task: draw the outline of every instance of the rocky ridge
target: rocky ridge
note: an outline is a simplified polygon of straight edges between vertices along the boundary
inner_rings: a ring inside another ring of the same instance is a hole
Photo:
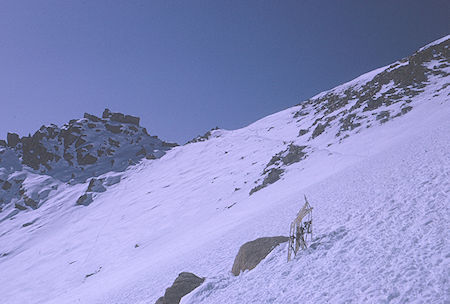
[[[0,139],[0,211],[13,200],[17,210],[23,210],[28,208],[37,209],[50,191],[56,189],[58,183],[83,183],[90,178],[98,176],[111,171],[120,172],[144,158],[149,159],[158,159],[177,144],[164,142],[157,137],[149,135],[146,129],[139,125],[140,118],[134,116],[111,112],[106,108],[101,118],[91,114],[85,113],[83,118],[72,120],[60,127],[55,125],[43,126],[32,135],[22,137],[14,133],[8,133],[6,141]],[[40,190],[36,190],[31,195],[29,187],[25,187],[26,179],[31,175],[36,176],[41,175],[40,180],[46,180],[48,184],[52,184],[48,190],[43,184]]]
[[[420,49],[412,55],[389,65],[363,75],[354,80],[330,90],[319,94],[299,104],[297,109],[292,112],[292,118],[298,129],[297,140],[287,143],[286,149],[273,156],[261,174],[261,178],[255,181],[256,186],[249,192],[251,194],[279,180],[288,166],[301,161],[315,151],[327,149],[332,145],[340,143],[350,136],[404,115],[411,111],[415,105],[414,98],[427,90],[433,90],[433,98],[445,93],[447,88],[450,84],[440,81],[450,75],[450,35]]]

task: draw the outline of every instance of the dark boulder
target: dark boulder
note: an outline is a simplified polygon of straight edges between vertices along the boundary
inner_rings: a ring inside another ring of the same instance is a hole
[[[171,287],[167,288],[163,297],[161,297],[157,300],[155,304],[176,304],[180,303],[182,297],[190,293],[204,282],[205,278],[201,278],[192,273],[186,272],[181,272],[178,276],[174,282]]]
[[[133,124],[135,125],[139,125],[140,119],[140,118],[135,116],[129,115],[125,115],[125,121],[123,122]]]
[[[76,205],[80,205],[87,206],[91,203],[92,203],[93,199],[92,198],[92,194],[90,193],[86,193],[79,197],[76,203]]]
[[[275,247],[281,243],[287,242],[290,238],[283,236],[278,236],[274,237],[263,237],[246,243],[241,246],[238,253],[236,257],[232,268],[232,272],[235,276],[239,275],[241,271],[250,270],[256,267]]]
[[[105,192],[106,190],[106,189],[103,184],[103,181],[98,179],[92,178],[89,183],[87,190],[87,192]]]
[[[7,133],[7,140],[8,146],[13,147],[15,147],[20,141],[19,135],[15,133]]]
[[[119,122],[123,122],[125,118],[125,115],[121,113],[111,113],[110,120],[113,121]]]

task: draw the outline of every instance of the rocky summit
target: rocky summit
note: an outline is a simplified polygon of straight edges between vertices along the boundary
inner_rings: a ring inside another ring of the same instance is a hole
[[[88,179],[112,171],[119,172],[124,170],[130,165],[135,164],[144,158],[149,159],[158,159],[177,144],[164,142],[157,137],[149,135],[146,129],[139,125],[140,118],[134,116],[111,112],[108,108],[104,110],[101,118],[91,114],[85,113],[83,119],[74,119],[60,127],[53,124],[47,126],[43,126],[32,135],[22,137],[14,133],[8,133],[6,140],[0,140],[0,208],[15,198],[24,203],[14,203],[17,209],[38,208],[39,194],[34,200],[27,196],[24,184],[27,175],[32,174],[42,175],[43,179],[75,184],[84,182]]]

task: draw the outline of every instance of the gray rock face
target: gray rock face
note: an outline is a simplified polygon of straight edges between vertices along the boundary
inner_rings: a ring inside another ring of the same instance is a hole
[[[307,154],[304,150],[308,147],[304,146],[297,146],[292,144],[288,146],[288,151],[281,155],[281,160],[284,165],[290,165],[298,162],[305,158]]]
[[[87,192],[105,192],[106,190],[106,189],[103,184],[103,180],[94,178],[92,178],[89,183],[87,190]]]
[[[275,237],[264,237],[248,242],[241,246],[237,255],[234,262],[232,269],[232,273],[237,277],[243,270],[250,270],[256,267],[275,247],[281,243],[287,242],[289,238],[284,236],[277,236]]]
[[[202,284],[206,278],[201,278],[192,273],[186,272],[181,272],[178,276],[171,287],[167,288],[163,297],[160,297],[156,302],[156,304],[176,304],[180,303],[182,297],[186,295]]]
[[[249,196],[256,192],[274,183],[280,179],[285,170],[285,167],[301,161],[308,156],[308,146],[298,146],[291,143],[286,149],[280,152],[273,156],[266,166],[262,174],[264,176],[265,176],[262,183],[251,189]]]
[[[4,150],[12,151],[23,165],[30,167],[40,174],[46,174],[64,182],[72,180],[76,182],[84,182],[91,177],[111,171],[119,172],[125,170],[130,164],[134,164],[145,158],[159,158],[177,144],[166,143],[155,136],[150,136],[145,128],[139,127],[139,118],[121,113],[113,113],[107,108],[101,118],[85,112],[83,119],[75,119],[60,127],[55,125],[43,126],[32,135],[21,137],[14,133],[7,133],[7,145]]]
[[[86,193],[79,197],[76,203],[76,205],[80,205],[87,206],[92,203],[93,199],[92,198],[92,194],[90,193]]]
[[[7,133],[7,140],[8,146],[13,147],[14,147],[18,144],[20,140],[19,139],[19,135],[15,133]]]
[[[327,124],[324,124],[318,123],[312,134],[311,138],[314,138],[318,136],[324,132],[327,126]]]
[[[137,117],[129,115],[125,115],[121,113],[112,113],[110,120],[122,123],[128,123],[136,125],[139,125],[139,120],[141,120]]]
[[[268,173],[263,180],[262,184],[259,185],[251,189],[251,192],[250,190],[249,195],[251,195],[256,192],[268,186],[269,185],[274,183],[280,179],[282,174],[283,174],[284,170],[282,169],[277,168],[273,168],[268,171]]]

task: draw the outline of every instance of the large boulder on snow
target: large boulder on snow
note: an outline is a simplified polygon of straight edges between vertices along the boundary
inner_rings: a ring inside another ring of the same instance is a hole
[[[163,297],[161,297],[157,300],[155,304],[176,304],[180,303],[182,297],[186,295],[202,284],[206,278],[201,278],[192,273],[186,272],[181,272],[178,276],[171,287],[167,288]]]
[[[241,271],[250,270],[256,267],[275,247],[281,243],[287,242],[290,238],[283,236],[278,236],[274,237],[263,237],[246,243],[241,246],[238,253],[236,257],[232,268],[232,272],[235,276],[239,275]]]
[[[80,205],[87,206],[93,202],[92,193],[86,193],[82,195],[77,199],[76,205]]]
[[[103,180],[105,179],[100,179],[92,178],[90,181],[87,189],[86,192],[105,192],[106,190],[106,189],[103,184]]]

